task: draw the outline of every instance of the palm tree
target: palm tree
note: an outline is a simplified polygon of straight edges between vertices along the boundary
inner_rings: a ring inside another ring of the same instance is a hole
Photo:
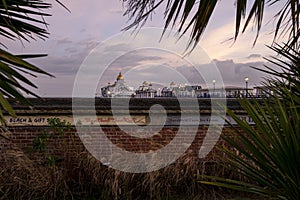
[[[240,129],[236,129],[231,135],[222,135],[222,138],[228,145],[219,149],[228,156],[222,159],[226,166],[246,178],[241,180],[207,176],[208,180],[202,179],[200,182],[207,184],[225,187],[254,193],[262,195],[268,198],[283,199],[299,199],[300,193],[300,119],[299,111],[300,101],[300,84],[299,80],[300,60],[300,53],[291,47],[287,47],[284,45],[276,45],[271,49],[278,55],[267,61],[281,67],[283,71],[276,71],[271,68],[266,66],[265,72],[274,75],[276,78],[266,78],[264,84],[273,93],[272,98],[264,99],[262,104],[253,98],[252,101],[245,99],[241,99],[240,102],[243,108],[247,111],[248,115],[255,123],[255,127],[238,118],[232,111],[228,110],[229,115],[236,121]]]
[[[0,35],[5,38],[16,41],[24,41],[28,42],[37,38],[41,39],[45,39],[49,34],[46,29],[47,24],[43,18],[50,15],[45,12],[52,5],[44,0],[2,0],[0,3]],[[15,113],[8,100],[9,99],[17,100],[29,106],[30,102],[24,97],[24,93],[38,97],[34,92],[26,88],[29,87],[37,88],[29,79],[24,76],[24,74],[34,77],[38,74],[45,74],[52,77],[52,75],[31,64],[24,59],[28,58],[44,56],[46,55],[14,55],[8,52],[6,46],[1,41],[0,43],[0,67],[0,124],[4,125],[5,123],[3,115],[3,109],[11,115],[15,117]],[[62,5],[58,0],[57,2]],[[40,19],[36,18],[40,16]]]
[[[267,74],[271,75],[271,78],[266,78],[263,83],[267,88],[266,92],[271,91],[277,95],[275,96],[279,96],[287,101],[291,101],[291,100],[295,101],[295,104],[300,105],[300,52],[295,48],[291,46],[287,48],[287,44],[280,45],[278,44],[268,47],[276,53],[276,56],[272,56],[271,58],[265,58],[268,62],[280,67],[282,69],[279,71],[265,65],[265,69],[261,69],[253,67],[254,69],[259,70]]]
[[[123,30],[127,30],[133,27],[138,28],[144,25],[147,20],[151,17],[152,13],[160,7],[165,6],[164,12],[165,24],[165,30],[169,27],[174,28],[176,27],[179,34],[180,35],[186,34],[190,29],[190,40],[188,44],[188,47],[194,48],[200,40],[200,37],[203,33],[211,17],[213,12],[217,6],[218,0],[157,0],[123,0],[123,3],[126,8],[124,15],[128,16],[132,23]],[[274,5],[277,4],[283,5],[275,16],[276,21],[277,21],[274,33],[274,41],[284,35],[288,35],[291,42],[287,45],[296,45],[298,50],[299,48],[298,40],[300,35],[299,26],[299,17],[300,7],[299,0],[287,0],[283,1],[271,0],[255,0],[250,2],[246,0],[236,0],[235,3],[236,16],[235,23],[235,33],[233,38],[236,40],[241,31],[244,32],[251,22],[253,22],[257,32],[254,42],[255,43],[261,29],[265,9]],[[246,12],[250,3],[252,3],[248,15]],[[243,25],[241,25],[243,19],[246,19]]]

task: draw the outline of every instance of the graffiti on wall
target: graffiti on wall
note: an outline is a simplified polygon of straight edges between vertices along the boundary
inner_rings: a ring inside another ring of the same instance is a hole
[[[48,119],[53,118],[59,118],[62,122],[64,120],[72,125],[75,125],[75,123],[79,123],[82,125],[142,125],[147,125],[149,122],[149,117],[145,115],[123,116],[97,116],[97,118],[90,116],[85,116],[81,118],[80,122],[74,122],[73,118],[70,114],[70,116],[19,116],[15,118],[8,116],[4,116],[8,126],[48,126]],[[186,117],[182,117],[179,115],[172,116],[168,116],[165,122],[157,124],[157,125],[161,124],[173,126],[184,125],[207,125],[211,122],[217,125],[219,121],[221,122],[222,120],[218,118],[212,118],[208,115],[201,115],[199,120],[199,116],[193,116],[193,115]],[[253,120],[248,116],[242,114],[239,118],[251,124],[254,124]],[[237,124],[231,117],[227,116],[227,120],[232,124]]]

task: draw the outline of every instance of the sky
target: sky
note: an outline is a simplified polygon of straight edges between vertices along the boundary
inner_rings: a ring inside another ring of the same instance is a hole
[[[36,78],[30,78],[39,88],[34,92],[43,97],[71,97],[73,92],[78,75],[83,76],[82,81],[95,86],[95,90],[98,90],[109,82],[114,82],[119,72],[122,72],[128,85],[137,87],[144,81],[156,83],[160,85],[167,85],[172,81],[179,83],[199,84],[205,87],[212,87],[212,80],[217,80],[216,86],[245,86],[244,77],[249,77],[249,86],[260,85],[264,74],[253,69],[249,66],[262,68],[266,62],[263,57],[267,57],[273,54],[265,45],[271,44],[273,37],[272,32],[275,26],[271,20],[277,10],[276,5],[266,10],[263,25],[263,29],[255,46],[253,46],[256,30],[248,28],[246,32],[240,36],[236,42],[229,40],[234,34],[235,9],[233,0],[223,0],[219,2],[199,45],[205,62],[201,61],[202,57],[195,53],[191,56],[185,56],[180,48],[184,46],[184,40],[175,44],[176,38],[172,33],[165,35],[160,42],[161,30],[163,23],[163,9],[159,9],[152,17],[152,20],[145,24],[145,28],[157,29],[155,33],[147,31],[134,34],[130,30],[124,33],[123,28],[130,24],[127,16],[123,16],[125,9],[119,0],[90,0],[86,2],[81,1],[61,0],[71,11],[70,13],[57,3],[52,0],[53,8],[48,12],[53,15],[44,19],[49,23],[48,30],[50,34],[46,40],[37,40],[30,43],[15,41],[4,41],[9,50],[15,54],[38,53],[46,53],[47,57],[28,60],[32,63],[52,74],[55,78],[40,75]],[[91,72],[85,74],[84,67],[91,59],[95,59]],[[216,71],[212,70],[211,63],[216,67]],[[214,76],[218,72],[220,76]],[[128,40],[124,35],[128,36]]]

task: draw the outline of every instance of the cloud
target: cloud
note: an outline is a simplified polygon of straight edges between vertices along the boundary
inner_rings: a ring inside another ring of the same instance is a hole
[[[41,68],[46,70],[48,72],[58,77],[62,74],[75,75],[79,67],[79,63],[81,62],[81,58],[79,57],[76,58],[76,56],[72,57],[62,57],[52,56],[48,56],[48,57],[41,59],[35,61],[35,64]]]
[[[43,53],[48,53],[48,57],[32,60],[33,63],[55,75],[58,78],[54,79],[41,80],[37,83],[43,91],[47,91],[47,95],[56,96],[71,94],[73,81],[79,67],[90,51],[98,45],[100,41],[109,38],[115,34],[119,33],[122,28],[126,26],[127,17],[120,14],[124,11],[119,1],[105,1],[101,2],[93,0],[87,4],[77,1],[66,0],[65,3],[72,12],[71,14],[67,12],[58,4],[54,4],[52,16],[48,21],[50,23],[49,30],[51,34],[49,38],[46,42],[34,42],[27,45],[25,50],[20,43],[8,43],[9,49],[17,53],[30,53],[34,52]],[[269,34],[273,29],[265,31],[267,26],[264,26],[256,45],[253,49],[252,44],[255,37],[255,32],[249,27],[245,33],[241,35],[233,46],[233,41],[223,42],[234,36],[234,2],[220,1],[209,23],[200,43],[203,48],[211,58],[216,58],[215,62],[221,74],[226,85],[244,85],[244,76],[249,76],[249,85],[259,84],[265,74],[251,68],[250,66],[262,67],[265,62],[262,58],[271,53],[265,44],[269,44],[272,39]],[[190,82],[203,84],[204,82],[198,72],[178,57],[167,53],[146,51],[134,51],[116,59],[106,71],[103,80],[113,82],[120,70],[125,73],[134,67],[144,67],[144,73],[140,73],[142,79],[147,78],[152,79],[151,76],[155,76],[153,80],[168,80],[173,78],[167,70],[160,72],[160,66],[170,67],[178,71],[186,76]],[[146,24],[147,26],[160,27],[164,26],[163,13],[159,9],[154,18]],[[107,49],[105,53],[110,54],[121,50],[125,53],[128,48],[123,42],[119,44],[113,44]],[[144,38],[138,37],[137,43],[143,43],[143,40],[157,42],[161,38],[146,37]],[[265,18],[269,19],[275,15],[267,13],[273,9],[267,9]],[[204,70],[209,70],[209,66],[203,66]],[[167,33],[162,41],[167,40]]]
[[[142,50],[137,50],[128,52],[122,56],[118,58],[117,58],[111,63],[110,67],[112,67],[120,69],[128,67],[132,68],[140,65],[152,63],[162,63],[163,57],[163,55],[159,55],[156,51],[156,54],[154,51],[145,49],[140,49]],[[124,49],[126,45],[115,45],[117,46],[113,46],[112,49],[107,49],[106,53],[110,54],[108,53],[115,51],[116,48],[120,50],[118,47],[124,47]]]
[[[54,78],[46,76],[39,76],[36,80],[35,78],[34,82],[38,87],[37,89],[33,88],[28,88],[31,90],[39,95],[39,96],[44,97],[71,97],[72,95],[73,84],[75,77],[71,75],[62,75],[55,78]]]
[[[123,14],[124,12],[124,10],[122,9],[110,9],[109,12],[113,14]]]
[[[71,75],[75,76],[81,64],[86,57],[95,46],[100,43],[90,38],[76,42],[70,42],[70,40],[66,38],[62,39],[57,41],[57,42],[66,46],[66,48],[57,48],[55,51],[49,52],[48,56],[34,60],[33,63],[50,73],[54,74],[57,77],[64,75]]]
[[[62,39],[58,39],[56,42],[57,45],[71,44],[73,42],[68,38],[64,38]]]
[[[69,48],[65,48],[64,51],[65,51],[69,54],[73,54],[77,52],[78,52],[78,48],[74,47],[67,47]]]
[[[262,57],[261,54],[251,54],[246,58],[250,59],[255,58],[261,58]]]
[[[232,60],[214,60],[222,76],[225,85],[229,85],[240,86],[244,84],[244,79],[246,76],[249,77],[249,85],[251,86],[255,85],[259,85],[262,81],[266,74],[257,70],[251,67],[264,68],[263,65],[267,63],[263,62],[251,62],[243,63],[235,62]]]
[[[252,68],[252,67],[256,67],[262,69],[265,67],[262,65],[267,65],[272,67],[276,67],[271,64],[264,62],[251,62],[243,63],[235,62],[231,59],[227,60],[216,60],[212,60],[216,65],[222,78],[222,80],[225,86],[243,86],[244,82],[244,77],[249,77],[249,86],[260,85],[263,79],[268,75],[264,73]],[[204,65],[200,65],[198,70],[192,67],[185,65],[175,68],[186,77],[190,83],[195,84],[199,84],[203,86],[211,87],[212,81],[218,78],[211,75],[211,77],[203,77],[204,70],[210,70],[211,65],[208,64]],[[217,85],[221,83],[221,80],[217,81]],[[203,81],[206,79],[208,82]]]
[[[119,43],[117,44],[107,44],[109,45],[105,47],[104,52],[110,54],[112,52],[128,52],[129,48],[127,44],[123,43]]]
[[[88,51],[88,52],[95,48],[98,44],[99,45],[100,42],[96,40],[94,39],[96,38],[85,38],[87,39],[83,39],[77,42],[75,45],[76,48],[82,48],[83,51]]]
[[[153,66],[157,65],[161,65],[162,61],[160,60],[164,59],[160,56],[149,53],[147,53],[147,50],[143,50],[139,51],[132,51],[120,57],[115,59],[105,70],[102,76],[100,81],[101,83],[105,83],[114,81],[116,76],[120,71],[124,74],[128,71],[132,70],[133,69],[136,71],[143,71],[143,67],[145,69],[150,66],[149,65],[153,64]],[[105,52],[108,53],[110,52]],[[99,58],[101,57],[100,55]]]

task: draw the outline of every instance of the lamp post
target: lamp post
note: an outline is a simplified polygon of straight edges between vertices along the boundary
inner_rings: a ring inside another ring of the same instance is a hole
[[[215,86],[216,80],[211,81],[213,82],[213,98],[215,95]]]
[[[248,96],[248,83],[249,79],[246,75],[245,79],[246,87],[246,99]]]

